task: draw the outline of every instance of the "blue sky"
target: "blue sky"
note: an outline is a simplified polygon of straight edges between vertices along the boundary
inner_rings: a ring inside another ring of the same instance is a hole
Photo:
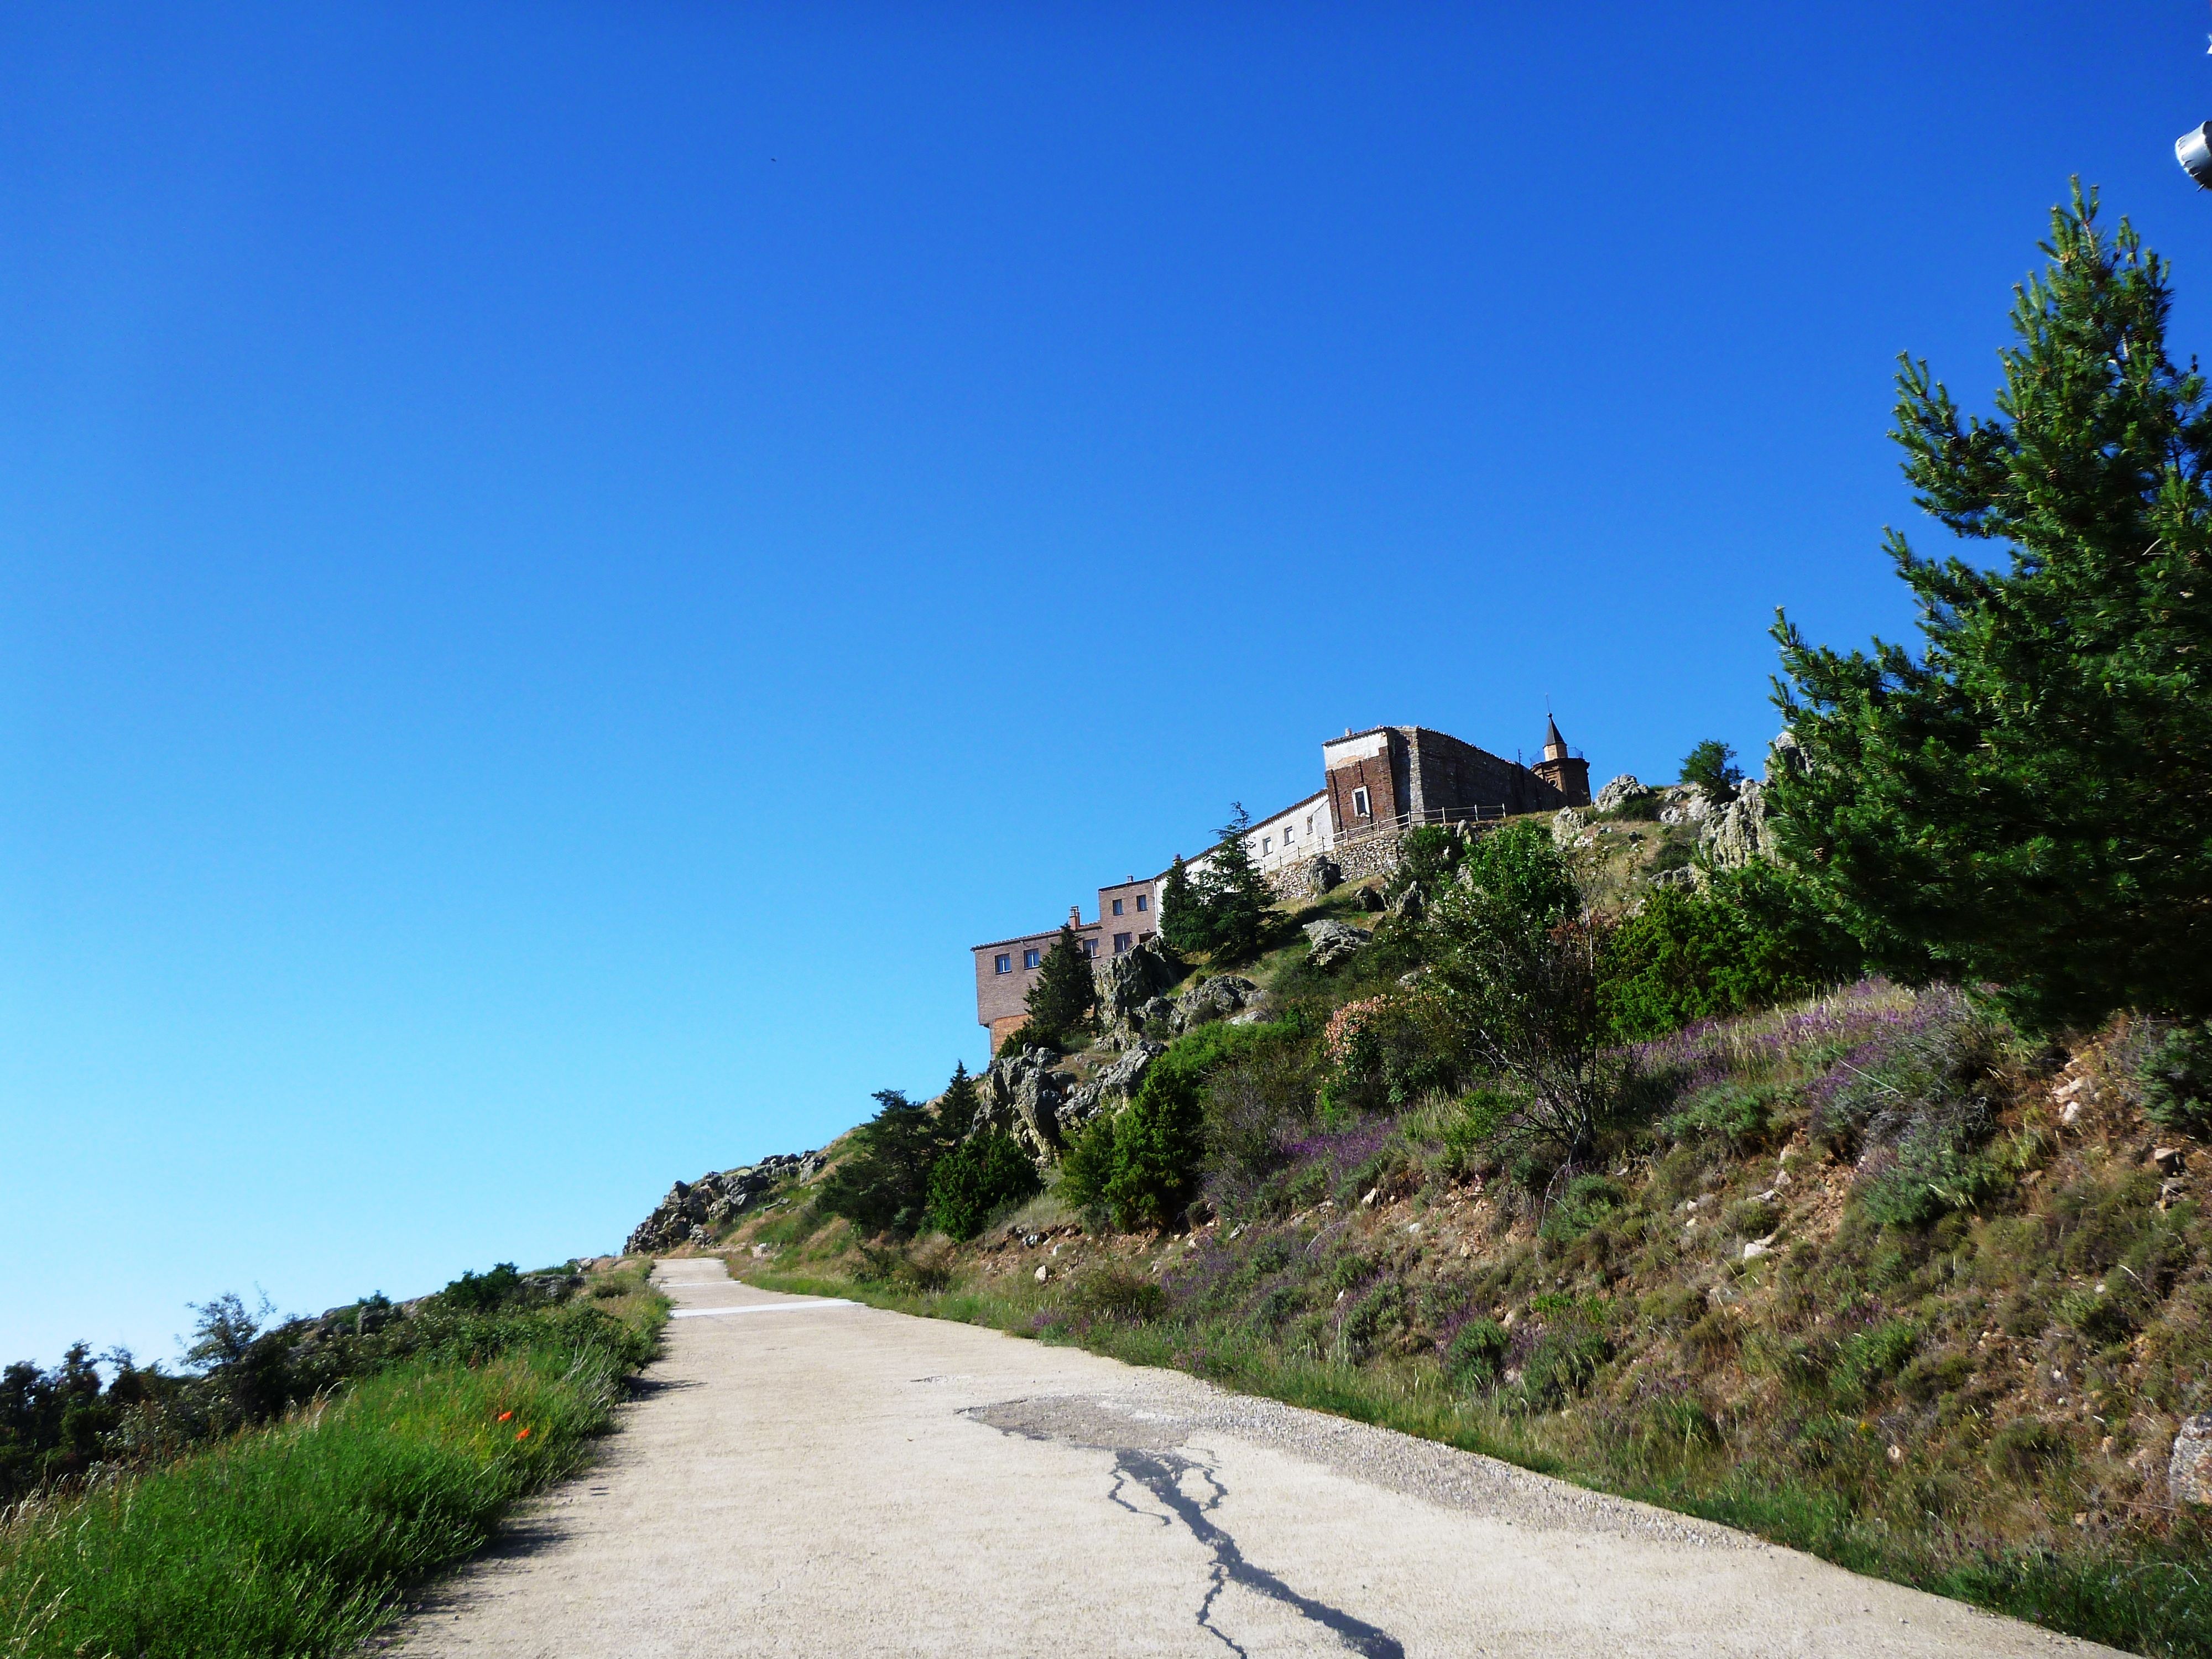
[[[1233,797],[1264,811],[1317,787],[1320,740],[1348,726],[1419,721],[1509,753],[1540,742],[1546,696],[1595,774],[1665,777],[1699,738],[1764,744],[1773,607],[1832,641],[1908,626],[1879,531],[1911,518],[1886,438],[1893,354],[1910,349],[1978,404],[2047,209],[2078,171],[2177,262],[2180,348],[2204,338],[2212,211],[2172,164],[2173,136],[2212,113],[2205,9],[2187,3],[1555,7],[493,5],[9,9],[0,27],[0,1358],[52,1358],[74,1336],[166,1358],[194,1299],[259,1285],[286,1310],[434,1287],[465,1267],[612,1249],[674,1178],[824,1142],[889,1085],[925,1091],[981,1054],[966,946],[1051,921],[1097,885],[1200,848]]]

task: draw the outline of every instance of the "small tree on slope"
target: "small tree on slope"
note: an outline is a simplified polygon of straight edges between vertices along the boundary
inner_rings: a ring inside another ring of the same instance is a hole
[[[2168,270],[2125,223],[2106,238],[2077,184],[2069,206],[2053,210],[2048,266],[2017,290],[1996,419],[1965,416],[1923,363],[1904,362],[1895,433],[1918,504],[1958,536],[2006,546],[2003,568],[1921,557],[1893,530],[1887,549],[1917,602],[1924,656],[1882,642],[1847,655],[1808,645],[1784,617],[1775,628],[1790,684],[1776,692],[1810,766],[1777,784],[1783,848],[1829,907],[1894,971],[1997,983],[2013,1014],[2034,1027],[2087,1026],[2118,1007],[2212,1014],[2212,425],[2203,375],[2167,356]]]
[[[1027,994],[1028,1030],[1057,1037],[1091,1030],[1097,995],[1090,961],[1073,927],[1063,923],[1059,936],[1042,963],[1039,976]]]

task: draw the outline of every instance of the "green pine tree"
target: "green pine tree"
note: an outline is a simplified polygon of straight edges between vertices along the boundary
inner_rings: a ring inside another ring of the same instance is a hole
[[[1212,920],[1189,874],[1182,856],[1176,854],[1163,883],[1159,911],[1159,933],[1166,945],[1180,957],[1210,951],[1212,943]]]
[[[1036,1036],[1060,1039],[1093,1030],[1097,993],[1090,960],[1073,926],[1063,923],[1055,942],[1042,963],[1039,976],[1026,995],[1027,1029]]]
[[[1212,960],[1224,965],[1248,961],[1259,954],[1267,933],[1268,910],[1273,897],[1246,843],[1251,818],[1240,802],[1232,802],[1232,818],[1219,830],[1220,842],[1208,856],[1200,883],[1201,906],[1206,915]]]
[[[1721,740],[1709,738],[1698,744],[1682,763],[1680,775],[1680,782],[1698,788],[1711,799],[1720,803],[1733,800],[1744,777],[1741,770],[1735,765],[1735,750]]]
[[[965,1066],[964,1060],[956,1060],[956,1069],[938,1103],[938,1115],[942,1133],[957,1140],[973,1132],[981,1109],[981,1096],[973,1078]]]
[[[2070,205],[2053,210],[2048,265],[2016,291],[1994,419],[1965,415],[1923,363],[1903,362],[1895,436],[1919,505],[1956,535],[2003,550],[1994,568],[1920,556],[1893,531],[1887,549],[1917,601],[1925,654],[1881,641],[1847,655],[1808,645],[1784,617],[1775,629],[1790,684],[1777,693],[1809,766],[1775,787],[1784,848],[1830,908],[1893,971],[1996,984],[2014,1015],[2039,1028],[2092,1025],[2117,1007],[2212,1014],[2212,422],[2203,375],[2168,357],[2169,271],[2124,222],[2107,238],[2076,182]]]

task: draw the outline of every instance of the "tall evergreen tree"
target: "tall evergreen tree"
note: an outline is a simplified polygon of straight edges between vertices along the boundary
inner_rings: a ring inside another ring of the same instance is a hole
[[[873,1095],[879,1109],[875,1117],[854,1131],[859,1147],[831,1173],[817,1201],[825,1212],[846,1218],[864,1231],[910,1236],[922,1225],[928,1198],[930,1176],[937,1162],[958,1142],[959,1132],[948,1124],[945,1113],[908,1100],[902,1091],[884,1090]]]
[[[1159,912],[1159,932],[1167,946],[1179,957],[1209,951],[1212,944],[1211,920],[1182,855],[1177,854],[1163,883]]]
[[[956,1140],[967,1135],[975,1128],[981,1107],[980,1092],[963,1060],[956,1060],[956,1069],[937,1105],[942,1132]]]
[[[1920,556],[1893,530],[1887,550],[1917,600],[1924,655],[1881,641],[1847,655],[1808,645],[1784,617],[1776,629],[1790,684],[1777,694],[1808,765],[1777,783],[1782,844],[1826,904],[1894,969],[1996,983],[2015,1015],[2037,1027],[2088,1026],[2118,1006],[2212,1015],[2212,424],[2203,375],[2168,357],[2169,270],[2124,222],[2107,238],[2076,182],[2070,205],[2054,210],[2047,266],[2017,289],[1994,419],[1965,415],[1923,362],[1903,362],[1895,433],[1918,504],[1956,535],[2005,549],[1996,568]]]
[[[1230,964],[1248,960],[1258,954],[1265,940],[1267,911],[1273,896],[1249,851],[1246,839],[1251,818],[1240,802],[1232,802],[1232,818],[1219,830],[1220,842],[1209,855],[1201,874],[1202,904],[1208,919],[1209,948],[1215,962]]]
[[[1097,993],[1090,960],[1073,926],[1063,923],[1055,942],[1042,963],[1039,976],[1027,994],[1028,1026],[1033,1032],[1060,1038],[1093,1030]]]

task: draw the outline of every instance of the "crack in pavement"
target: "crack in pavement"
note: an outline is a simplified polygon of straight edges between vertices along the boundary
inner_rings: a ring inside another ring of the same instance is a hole
[[[1099,1409],[1089,1401],[1053,1401],[1049,1414],[1025,1409],[1032,1402],[1017,1401],[971,1409],[963,1414],[1010,1435],[1113,1453],[1115,1483],[1107,1497],[1118,1506],[1170,1528],[1177,1519],[1212,1555],[1208,1587],[1195,1615],[1198,1625],[1242,1659],[1249,1659],[1246,1650],[1212,1621],[1216,1601],[1231,1583],[1283,1605],[1334,1635],[1347,1650],[1371,1659],[1403,1659],[1403,1644],[1386,1632],[1336,1607],[1296,1592],[1278,1576],[1247,1561],[1233,1535],[1211,1517],[1228,1492],[1214,1466],[1188,1458],[1161,1442],[1171,1437],[1163,1428],[1148,1433],[1142,1421]],[[1153,1514],[1129,1502],[1121,1493],[1132,1482],[1150,1493],[1169,1514]],[[1207,1491],[1201,1500],[1184,1491],[1184,1477],[1195,1473]]]

